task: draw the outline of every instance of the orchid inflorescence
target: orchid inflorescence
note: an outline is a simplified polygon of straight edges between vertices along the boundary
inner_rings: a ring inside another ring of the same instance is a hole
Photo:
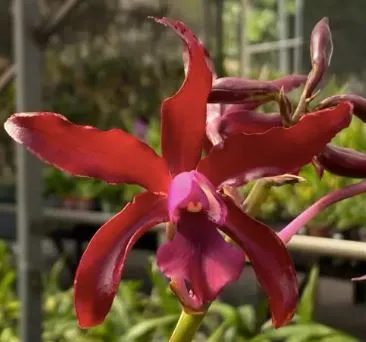
[[[156,22],[171,28],[183,41],[185,80],[176,94],[164,100],[161,107],[161,157],[142,141],[119,129],[104,131],[88,126],[75,125],[59,114],[46,112],[13,114],[5,123],[6,132],[18,143],[24,145],[40,159],[72,175],[97,178],[111,184],[134,183],[146,189],[100,228],[91,240],[80,261],[74,281],[74,304],[79,325],[85,328],[94,326],[102,322],[109,311],[118,287],[127,256],[138,239],[146,232],[161,223],[166,223],[166,242],[157,250],[157,264],[163,274],[169,279],[171,288],[188,314],[203,314],[226,285],[238,279],[244,267],[246,258],[250,260],[259,282],[268,296],[273,322],[276,327],[286,324],[292,317],[296,306],[298,289],[295,269],[285,245],[297,231],[321,210],[334,202],[366,191],[366,182],[356,184],[329,194],[314,204],[277,234],[269,227],[250,216],[241,205],[236,189],[250,181],[262,178],[272,182],[294,181],[303,165],[314,163],[320,175],[324,169],[339,175],[364,178],[366,171],[366,159],[364,154],[330,145],[331,139],[350,124],[352,112],[366,121],[366,99],[350,94],[331,97],[321,102],[314,111],[309,111],[309,103],[316,98],[316,90],[330,62],[332,51],[331,35],[327,18],[322,19],[314,28],[311,39],[311,53],[312,69],[309,75],[290,75],[271,81],[250,80],[236,77],[217,77],[210,56],[199,39],[182,22],[164,18],[154,18]],[[280,112],[269,114],[258,112],[258,107],[270,101],[277,101]],[[287,97],[287,93],[303,85],[304,90],[296,108]]]

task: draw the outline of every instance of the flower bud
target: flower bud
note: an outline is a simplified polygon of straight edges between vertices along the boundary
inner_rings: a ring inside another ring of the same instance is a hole
[[[307,79],[307,75],[295,74],[290,74],[292,75],[287,75],[269,82],[270,82],[274,85],[279,89],[283,88],[285,93],[288,93],[297,88],[305,84],[305,83]]]
[[[366,178],[366,154],[347,148],[343,148],[328,144],[323,151],[318,155],[317,160],[326,170],[336,175],[357,178]]]
[[[310,46],[310,51],[312,67],[312,71],[310,72],[306,87],[307,91],[307,97],[311,96],[314,91],[316,87],[322,79],[330,63],[333,51],[332,37],[328,22],[328,18],[324,17],[315,26],[313,30],[311,35]]]
[[[365,122],[366,122],[366,99],[360,96],[353,94],[344,94],[342,95],[337,95],[327,98],[320,103],[318,107],[320,109],[335,106],[341,102],[348,101],[353,104],[353,113],[360,119]]]
[[[273,100],[279,89],[274,85],[266,81],[250,80],[234,77],[224,77],[216,79],[213,83],[212,89],[208,99],[208,103],[214,103],[231,104],[251,102],[257,100],[267,100],[265,101]]]
[[[267,102],[274,100],[281,88],[283,88],[285,93],[287,93],[306,83],[307,75],[294,74],[293,75],[289,75],[273,80],[252,80],[235,77],[225,77],[216,79],[213,83],[213,87],[208,99],[208,103],[239,104],[248,104],[248,110],[253,109]]]

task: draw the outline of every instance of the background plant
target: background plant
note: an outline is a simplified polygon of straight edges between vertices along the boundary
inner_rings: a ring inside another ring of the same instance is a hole
[[[152,257],[149,277],[151,284],[151,289],[148,293],[142,290],[140,281],[124,280],[121,284],[110,313],[104,323],[97,327],[83,331],[77,327],[73,306],[72,289],[64,291],[60,290],[59,283],[64,265],[62,258],[56,262],[52,268],[44,277],[44,297],[43,308],[44,312],[43,341],[48,342],[118,342],[127,341],[132,342],[161,341],[167,341],[174,326],[180,314],[180,306],[176,299],[167,287],[167,283],[158,270]],[[249,305],[244,305],[237,307],[218,301],[213,304],[195,340],[212,342],[219,341],[228,342],[245,341],[258,342],[285,341],[289,342],[300,341],[304,342],[317,341],[325,342],[332,341],[356,342],[357,340],[339,331],[315,322],[314,317],[314,308],[319,270],[315,266],[310,273],[309,279],[299,302],[297,312],[291,324],[276,330],[272,328],[268,316],[268,310],[266,301],[262,301],[256,307]],[[14,257],[5,243],[1,241],[0,246],[0,340],[4,342],[18,342],[17,325],[19,314],[20,304],[16,296],[16,276],[14,266]]]

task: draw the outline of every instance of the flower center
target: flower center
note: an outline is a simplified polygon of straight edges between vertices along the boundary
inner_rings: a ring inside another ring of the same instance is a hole
[[[175,176],[171,184],[168,194],[168,210],[171,224],[177,224],[181,214],[184,212],[197,213],[201,213],[203,212],[208,215],[211,220],[219,224],[220,224],[224,221],[226,214],[226,207],[222,201],[217,191],[208,179],[202,174],[196,171],[191,171],[187,172],[183,172]]]
[[[201,202],[195,202],[197,203],[190,201],[187,205],[186,210],[190,212],[196,213],[201,211],[203,208],[203,206]]]

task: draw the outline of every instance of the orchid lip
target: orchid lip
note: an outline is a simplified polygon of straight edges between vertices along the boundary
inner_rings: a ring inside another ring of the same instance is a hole
[[[226,208],[213,186],[208,179],[197,171],[192,171],[188,172],[183,172],[179,174],[172,180],[168,194],[168,208],[170,220],[172,223],[176,223],[179,219],[181,212],[185,211],[193,213],[198,213],[202,211],[206,212],[211,220],[219,224],[224,223],[226,216]]]

